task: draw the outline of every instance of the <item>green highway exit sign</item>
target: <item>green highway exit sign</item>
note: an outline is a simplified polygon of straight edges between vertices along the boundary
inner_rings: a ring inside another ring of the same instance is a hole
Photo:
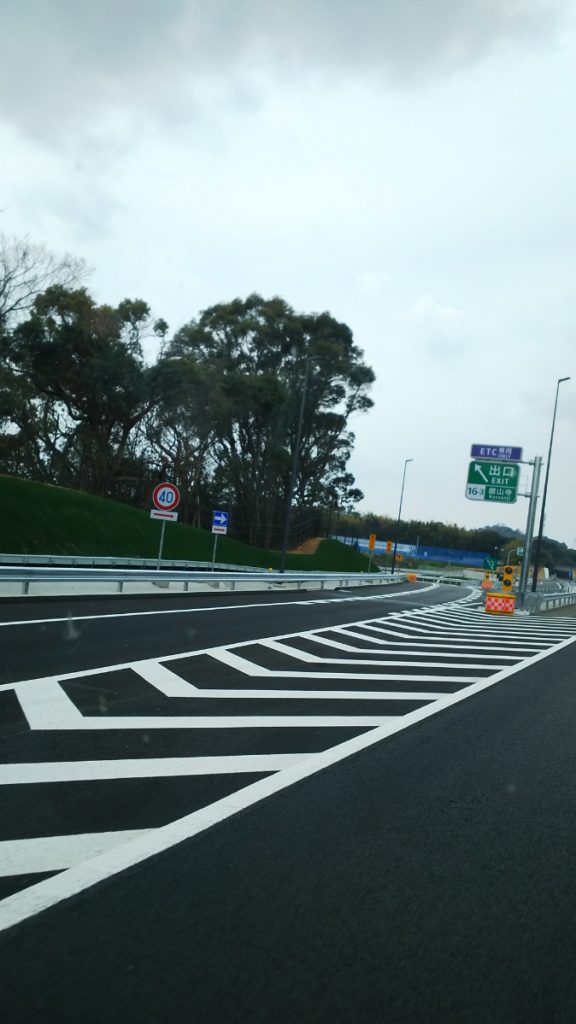
[[[511,503],[516,502],[519,482],[520,466],[516,463],[473,461],[469,463],[466,491],[466,497],[471,500]]]

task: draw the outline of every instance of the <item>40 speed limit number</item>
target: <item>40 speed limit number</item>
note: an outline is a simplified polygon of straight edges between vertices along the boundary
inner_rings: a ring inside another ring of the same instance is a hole
[[[165,482],[156,486],[153,493],[153,502],[156,508],[163,511],[169,511],[177,507],[180,501],[180,494],[179,490],[175,485]]]

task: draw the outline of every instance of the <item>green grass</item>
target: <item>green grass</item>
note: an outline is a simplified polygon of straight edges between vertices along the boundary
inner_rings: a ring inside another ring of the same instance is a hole
[[[32,554],[48,554],[155,558],[158,553],[161,524],[150,519],[148,511],[67,489],[0,475],[0,500],[2,511],[0,550],[5,553]],[[323,540],[314,555],[288,555],[287,568],[302,571],[329,571],[360,572],[368,570],[368,559],[351,548],[336,541]],[[214,540],[211,532],[176,523],[166,526],[163,557],[170,560],[211,561]],[[217,562],[277,569],[279,561],[279,552],[255,548],[225,536],[218,538]]]

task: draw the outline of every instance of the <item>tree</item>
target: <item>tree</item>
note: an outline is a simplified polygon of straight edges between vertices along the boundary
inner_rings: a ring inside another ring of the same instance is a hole
[[[211,307],[177,332],[168,349],[168,357],[190,363],[210,380],[213,391],[211,466],[215,484],[222,492],[231,493],[242,533],[252,542],[268,545],[279,538],[279,523],[286,505],[305,379],[306,387],[295,501],[297,506],[350,500],[354,481],[346,469],[354,436],[346,429],[351,415],[368,409],[372,403],[367,393],[374,378],[372,370],[363,363],[362,353],[354,344],[350,329],[326,313],[299,315],[281,298],[264,299],[255,294]]]
[[[159,361],[158,370],[162,376],[161,398],[141,423],[141,441],[144,457],[154,475],[168,477],[179,484],[182,497],[180,512],[182,519],[198,527],[202,523],[201,510],[202,500],[209,489],[209,469],[212,463],[211,454],[214,442],[214,426],[218,411],[219,383],[206,367],[201,366],[190,359],[178,356],[168,356]]]
[[[36,418],[36,427],[41,422],[44,429],[37,432],[44,463],[51,462],[56,480],[100,494],[109,493],[111,484],[121,465],[134,429],[160,398],[163,381],[163,368],[145,366],[141,348],[142,333],[150,327],[148,306],[141,300],[124,300],[118,307],[98,306],[84,289],[70,290],[56,284],[36,297],[29,317],[17,325],[9,339],[5,341],[5,365],[19,380]],[[164,333],[166,325],[160,320],[152,327],[158,333]]]

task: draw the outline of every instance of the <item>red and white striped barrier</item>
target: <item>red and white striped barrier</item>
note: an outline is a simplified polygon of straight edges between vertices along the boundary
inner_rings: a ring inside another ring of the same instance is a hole
[[[515,610],[515,603],[516,599],[515,595],[511,594],[495,592],[486,593],[485,606],[485,612],[492,614],[513,614]]]

